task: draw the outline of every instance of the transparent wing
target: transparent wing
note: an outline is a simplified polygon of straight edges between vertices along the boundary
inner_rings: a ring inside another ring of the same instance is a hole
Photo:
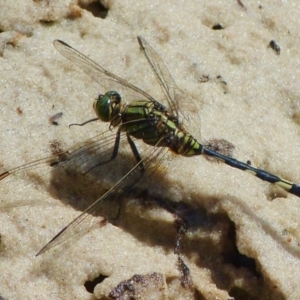
[[[119,166],[116,168],[104,168],[100,177],[98,167],[109,162],[115,145],[116,134],[109,130],[86,141],[79,147],[74,150],[64,151],[61,150],[51,156],[40,159],[20,166],[7,171],[0,174],[0,189],[9,181],[13,189],[18,183],[18,179],[23,179],[32,182],[34,179],[39,184],[52,173],[51,183],[55,184],[59,183],[59,190],[67,188],[71,194],[74,188],[78,188],[76,185],[80,183],[84,186],[88,186],[89,197],[92,204],[58,233],[53,239],[38,252],[38,255],[65,241],[73,236],[82,232],[99,222],[98,216],[102,213],[113,213],[115,218],[116,209],[113,201],[118,201],[121,196],[123,197],[126,192],[130,191],[132,187],[144,174],[141,170],[142,163],[147,174],[154,172],[161,163],[168,150],[163,147],[147,147],[147,151],[142,155],[146,156],[136,165],[133,156],[130,152],[129,155],[133,160],[134,167],[127,171],[124,177],[124,170],[120,171],[123,175],[112,175],[121,179],[99,198],[99,186],[95,186],[95,182],[86,184],[87,178],[84,176],[95,170],[99,180],[101,182],[111,175],[110,169],[114,174],[121,166],[114,161],[111,161]],[[118,157],[126,155],[126,152],[131,151],[124,133],[121,139]],[[61,173],[66,174],[69,180],[67,184],[63,181]],[[89,191],[89,187],[93,185],[95,192]],[[18,202],[8,208],[20,206]],[[126,156],[126,169],[128,170],[128,160]],[[74,177],[79,175],[79,181]],[[68,192],[67,197],[72,197]]]
[[[53,44],[59,53],[79,67],[81,69],[88,75],[94,79],[97,83],[103,84],[103,80],[110,80],[110,90],[112,90],[114,83],[124,87],[128,88],[137,93],[143,98],[153,101],[154,100],[149,94],[130,83],[126,80],[121,78],[105,69],[95,62],[66,43],[60,40],[54,40]]]
[[[0,176],[0,181],[9,176],[26,176],[26,172],[32,171],[45,166],[59,167],[67,165],[77,165],[79,168],[81,173],[85,173],[92,165],[90,164],[95,163],[90,161],[96,157],[100,158],[104,156],[107,157],[107,152],[112,152],[111,150],[114,145],[116,136],[115,132],[112,135],[110,130],[109,130],[87,140],[74,150],[69,150],[65,151],[61,150],[54,150],[55,153],[51,156],[36,160],[29,163],[25,164],[4,172]],[[87,159],[86,157],[88,152],[96,152]],[[107,137],[106,135],[109,131],[110,133]]]
[[[197,107],[194,101],[180,90],[175,83],[169,71],[161,58],[155,50],[149,45],[147,41],[140,36],[138,36],[138,42],[158,81],[164,94],[169,112],[176,116],[186,129],[191,132],[194,136],[200,140],[200,135],[201,121]],[[113,83],[128,88],[143,97],[151,101],[155,101],[155,99],[147,93],[124,79],[110,72],[99,65],[83,54],[64,42],[56,39],[53,43],[58,52],[76,65],[95,80],[101,84],[103,84],[103,80],[110,80],[111,84],[109,89],[113,89]]]
[[[51,189],[51,184],[60,184],[64,190],[68,190],[72,192],[76,188],[80,194],[78,184],[74,181],[83,182],[89,179],[90,175],[97,177],[103,181],[103,175],[97,167],[107,164],[111,159],[116,138],[116,134],[109,130],[87,140],[67,151],[62,150],[58,147],[54,149],[51,148],[53,155],[25,164],[4,172],[0,174],[0,191],[3,191],[2,195],[4,196],[20,187],[31,185],[41,186],[43,185],[47,188]],[[18,205],[23,196],[16,193],[13,197],[13,204],[7,195],[7,198],[1,197],[0,207],[13,207]],[[129,151],[127,144],[127,139],[122,135],[117,159],[118,160]],[[119,172],[123,174],[128,170],[128,166],[123,170],[117,160],[120,169]],[[99,194],[99,186],[94,193],[93,200],[97,198]],[[106,169],[105,176],[109,178],[110,171]],[[63,185],[63,179],[67,184]],[[135,162],[133,158],[133,166]],[[131,153],[128,154],[131,158]],[[21,202],[26,203],[24,200]]]
[[[141,169],[142,163],[144,167],[149,173],[155,171],[156,167],[151,168],[152,161],[156,161],[159,156],[161,161],[164,155],[161,153],[167,151],[167,148],[153,147],[150,154],[145,156],[141,161],[137,164],[124,176],[110,189],[91,205],[83,212],[76,218],[74,219],[66,226],[53,238],[36,254],[37,256],[62,243],[68,239],[88,229],[94,225],[95,219],[93,215],[98,215],[104,205],[106,201],[116,199],[130,190],[135,183],[144,175]]]
[[[163,92],[168,103],[168,108],[173,115],[178,117],[180,123],[184,125],[184,127],[200,141],[200,135],[201,121],[196,104],[189,96],[184,93],[178,88],[171,75],[169,71],[161,58],[155,50],[149,45],[147,41],[140,36],[137,37],[137,38],[141,48],[154,73]]]

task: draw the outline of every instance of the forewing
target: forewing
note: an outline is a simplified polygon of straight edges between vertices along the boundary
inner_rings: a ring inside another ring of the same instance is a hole
[[[170,73],[168,69],[161,58],[158,54],[148,43],[145,39],[139,36],[137,38],[141,48],[154,73],[167,101],[168,105],[167,107],[172,114],[178,118],[180,123],[193,135],[200,140],[200,129],[201,123],[200,118],[197,107],[194,101],[188,96],[180,90],[177,86]]]
[[[144,91],[132,84],[118,76],[105,69],[101,66],[93,61],[89,58],[72,47],[66,43],[60,40],[54,40],[53,44],[59,53],[69,60],[91,77],[97,82],[103,85],[103,82],[109,80],[108,88],[111,90],[115,89],[118,93],[118,85],[122,89],[123,86],[138,94],[140,98],[145,98],[151,101],[154,100],[151,96]],[[107,91],[103,91],[104,94]]]

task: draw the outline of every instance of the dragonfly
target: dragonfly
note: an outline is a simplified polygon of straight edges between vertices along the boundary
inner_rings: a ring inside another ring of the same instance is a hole
[[[84,230],[89,226],[92,215],[100,212],[108,200],[118,198],[128,191],[147,173],[152,174],[162,162],[165,154],[169,151],[176,155],[187,157],[202,155],[212,157],[232,167],[249,173],[267,182],[277,185],[290,193],[300,197],[300,185],[291,182],[280,177],[221,153],[203,144],[190,133],[189,129],[199,130],[199,121],[191,118],[198,114],[196,106],[192,99],[187,97],[176,85],[170,73],[159,54],[154,50],[144,38],[138,35],[137,39],[141,50],[149,64],[164,94],[164,104],[160,103],[147,93],[136,86],[105,69],[80,52],[61,40],[54,40],[54,45],[58,52],[94,79],[100,83],[104,80],[108,80],[111,84],[128,89],[140,97],[128,103],[123,103],[121,96],[115,89],[99,95],[92,105],[97,117],[93,119],[78,125],[82,125],[95,120],[109,123],[109,132],[115,129],[115,133],[105,136],[101,134],[73,151],[58,151],[55,155],[28,163],[4,172],[0,176],[0,183],[6,179],[33,169],[37,170],[39,166],[46,164],[54,168],[64,166],[74,166],[83,174],[89,173],[93,169],[114,161],[119,153],[123,142],[127,142],[135,160],[135,165],[107,191],[54,236],[36,255],[40,255]],[[136,141],[141,141],[148,146],[147,151],[141,154],[136,145]],[[99,158],[96,163],[91,159],[87,159],[87,153],[91,151],[95,151],[93,158]]]

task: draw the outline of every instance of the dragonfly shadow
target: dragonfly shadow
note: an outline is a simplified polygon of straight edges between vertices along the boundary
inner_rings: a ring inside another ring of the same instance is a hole
[[[176,227],[177,209],[175,204],[162,195],[168,195],[171,185],[164,175],[163,168],[159,167],[155,171],[151,176],[146,173],[135,185],[111,195],[100,205],[98,209],[92,212],[92,216],[96,217],[101,216],[134,236],[139,240],[149,245],[163,247],[168,251],[173,251],[178,236]],[[95,202],[129,171],[136,163],[132,153],[124,151],[120,152],[116,159],[108,163],[96,166],[112,155],[108,152],[107,157],[103,158],[103,153],[98,157],[93,152],[85,151],[84,162],[80,159],[72,159],[53,167],[51,175],[50,184],[48,190],[51,195],[63,203],[71,206],[78,211],[78,214],[82,212]],[[204,212],[200,212],[198,218],[202,224],[210,224]],[[152,192],[154,186],[158,193],[150,192],[149,186]],[[83,173],[82,170],[89,170],[92,165],[93,168],[88,172]],[[185,211],[194,209],[185,207]]]
[[[129,154],[120,152],[116,159],[109,161],[112,152],[108,150],[105,156],[102,151],[100,156],[91,151],[84,150],[84,157],[80,156],[78,157],[76,151],[72,153],[72,158],[53,167],[50,183],[48,190],[53,197],[81,212],[85,210],[106,192],[134,166],[136,162],[134,160]],[[117,207],[111,204],[116,200],[111,197],[101,205],[101,210],[95,211],[94,216],[101,216],[109,218],[111,213],[112,216],[116,215]]]
[[[100,205],[98,209],[92,212],[92,216],[96,217],[100,216],[134,236],[140,241],[150,246],[156,246],[163,247],[166,252],[173,252],[179,235],[178,220],[182,220],[189,229],[200,230],[208,235],[211,229],[218,221],[215,217],[207,214],[200,201],[198,208],[185,203],[175,203],[168,196],[172,186],[165,175],[162,163],[152,175],[146,174],[132,186],[112,194]],[[111,157],[111,151],[108,151],[106,156],[97,156],[94,152],[84,151],[84,158],[72,159],[53,167],[49,188],[49,193],[55,198],[77,210],[81,213],[96,201],[137,164],[131,152],[122,150],[116,159],[108,163],[100,164]],[[205,245],[210,248],[214,246],[209,240],[201,246],[197,244],[196,249],[190,249],[191,254],[196,252]]]
[[[244,293],[243,288],[237,291],[231,277],[227,277],[228,272],[236,272],[241,268],[245,271],[239,275],[246,277],[250,274],[259,281],[262,276],[257,270],[255,260],[240,253],[236,245],[236,235],[235,225],[225,213],[212,214],[207,212],[203,203],[219,201],[221,199],[210,199],[208,195],[200,195],[196,205],[185,203],[174,203],[168,196],[172,185],[159,167],[152,176],[146,175],[131,188],[110,197],[101,205],[101,209],[93,212],[93,217],[102,216],[124,231],[129,233],[141,242],[151,247],[158,247],[168,253],[172,253],[176,247],[179,255],[185,258],[187,266],[194,264],[198,267],[210,270],[212,279],[220,289],[231,289],[232,293]],[[79,166],[73,163],[52,170],[51,184],[49,188],[50,193],[64,203],[72,206],[80,213],[100,197],[136,164],[130,153],[124,153],[115,160],[92,170],[86,174],[78,173]],[[180,245],[176,242],[181,235]],[[263,290],[265,286],[259,287],[258,283],[258,289]],[[90,157],[95,158],[92,152]],[[153,191],[153,185],[157,192]],[[248,215],[254,216],[248,211]],[[119,217],[115,219],[119,212]]]

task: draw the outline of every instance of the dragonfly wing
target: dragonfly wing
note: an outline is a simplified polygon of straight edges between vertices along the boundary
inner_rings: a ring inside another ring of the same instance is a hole
[[[126,80],[120,77],[105,69],[98,64],[66,43],[60,40],[54,40],[53,44],[59,53],[72,62],[78,67],[91,77],[97,82],[103,85],[103,81],[108,80],[110,81],[109,85],[109,89],[112,90],[114,85],[118,86],[117,91],[122,90],[122,86],[128,88],[138,94],[140,98],[145,98],[151,101],[155,100],[149,95],[149,94],[130,83]]]
[[[196,104],[194,100],[190,97],[185,94],[181,93],[177,93],[175,98],[178,103],[180,104],[178,110],[178,115],[180,122],[187,131],[191,134],[199,141],[197,142],[201,142],[201,118]]]
[[[54,183],[59,181],[59,178],[66,178],[70,185],[70,189],[72,189],[73,175],[78,175],[79,182],[85,179],[83,176],[95,168],[105,164],[110,161],[115,143],[116,134],[109,130],[85,141],[73,148],[65,151],[59,148],[52,149],[53,155],[22,165],[4,172],[0,174],[0,191],[5,190],[3,194],[8,196],[1,199],[0,207],[12,207],[17,206],[21,203],[27,204],[31,199],[24,201],[23,196],[17,194],[12,196],[14,200],[11,204],[11,194],[14,190],[17,182],[19,186],[39,186],[44,185],[47,189],[52,187]],[[120,143],[120,152],[128,151],[124,144],[128,141],[122,137]],[[69,181],[67,177],[70,177]]]
[[[140,179],[143,174],[141,170],[142,163],[146,170],[152,168],[149,168],[153,161],[155,161],[160,154],[166,150],[165,148],[155,147],[150,149],[152,150],[150,155],[148,155],[144,158],[137,164],[124,176],[110,189],[83,212],[76,218],[74,219],[66,226],[52,239],[36,254],[39,255],[43,253],[65,241],[71,237],[76,235],[90,228],[94,225],[95,219],[93,215],[98,215],[102,210],[102,208],[107,201],[118,198],[125,193],[129,191],[136,182]]]
[[[180,123],[197,138],[198,137],[200,141],[200,129],[201,123],[200,118],[197,107],[194,101],[184,93],[178,88],[170,73],[168,69],[159,55],[148,43],[147,41],[140,36],[137,37],[137,38],[141,48],[149,63],[167,100],[168,104],[168,108],[172,114],[178,118]]]
[[[146,57],[161,87],[167,101],[169,110],[173,115],[178,117],[179,121],[197,138],[197,132],[200,132],[200,119],[197,108],[193,100],[188,97],[178,88],[163,61],[154,49],[150,46],[146,40],[139,36],[138,41],[144,54]],[[107,70],[64,42],[56,39],[53,43],[55,47],[61,55],[68,59],[99,83],[103,85],[103,81],[110,80],[109,88],[110,90],[115,89],[120,92],[124,87],[137,94],[138,97],[147,99],[150,101],[155,101],[155,99],[145,92],[134,85]]]
[[[140,46],[156,77],[168,102],[168,109],[173,112],[175,116],[178,116],[178,104],[175,100],[176,91],[178,89],[171,75],[160,56],[158,54],[148,43],[147,41],[140,36],[137,37]]]
[[[78,173],[83,175],[87,173],[94,168],[102,165],[110,161],[115,143],[116,139],[116,133],[113,133],[109,130],[88,140],[84,142],[81,146],[70,152],[68,158],[64,161],[58,163],[64,165],[70,169],[74,169]],[[123,143],[127,140],[121,139],[121,143]]]

